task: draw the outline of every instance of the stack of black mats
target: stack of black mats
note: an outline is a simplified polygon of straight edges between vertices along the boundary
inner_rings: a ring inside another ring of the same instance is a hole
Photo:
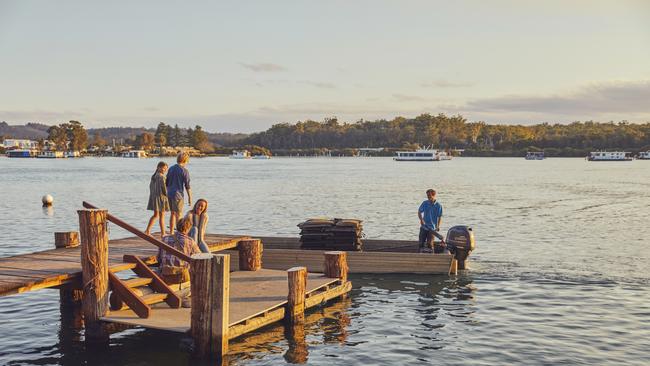
[[[336,219],[310,219],[297,225],[301,230],[300,235],[301,249],[328,250],[355,251],[361,251],[362,245],[361,239],[363,234],[361,220],[353,219]]]

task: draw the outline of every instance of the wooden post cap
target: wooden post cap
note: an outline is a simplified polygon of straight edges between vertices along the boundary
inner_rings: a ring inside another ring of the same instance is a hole
[[[79,232],[75,231],[70,232],[54,232],[55,246],[57,248],[67,248],[79,246],[80,243],[79,238]]]
[[[192,256],[190,264],[191,280],[191,322],[190,333],[195,343],[195,355],[202,358],[214,358],[221,359],[226,355],[228,350],[229,311],[230,255],[217,255],[209,253],[200,253]]]
[[[347,259],[347,252],[343,251],[329,251],[324,253],[324,273],[326,277],[333,278],[340,278],[343,282],[347,281],[348,270]]]
[[[247,240],[242,240],[238,243],[239,259],[239,269],[243,271],[256,271],[262,268],[262,257],[263,247],[262,243],[260,239],[245,239]]]
[[[294,267],[287,270],[288,280],[287,312],[285,312],[286,320],[291,324],[299,323],[304,321],[305,301],[307,275],[307,271],[306,267]]]

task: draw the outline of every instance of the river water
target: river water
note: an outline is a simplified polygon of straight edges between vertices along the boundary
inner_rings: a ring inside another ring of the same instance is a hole
[[[538,161],[510,158],[461,158],[439,163],[399,163],[386,158],[276,158],[266,161],[244,161],[221,158],[192,159],[189,165],[194,197],[209,199],[210,232],[255,235],[297,236],[299,221],[316,216],[362,218],[367,238],[416,240],[418,228],[416,212],[427,188],[435,188],[444,207],[443,230],[462,223],[474,227],[478,248],[471,256],[471,269],[458,276],[352,275],[353,289],[350,298],[309,314],[305,342],[288,341],[281,326],[271,327],[232,342],[230,365],[272,365],[290,363],[341,365],[363,364],[456,365],[535,364],[611,364],[644,365],[650,364],[650,258],[648,242],[650,235],[650,161],[593,164],[582,159],[550,159]],[[147,222],[148,181],[158,161],[149,159],[93,158],[58,160],[0,158],[0,257],[53,248],[53,231],[78,230],[77,210],[85,199],[142,228]],[[186,350],[187,339],[180,335],[135,328],[112,336],[109,350],[86,350],[80,332],[62,326],[58,290],[44,290],[0,298],[0,365],[194,365]],[[42,210],[39,198],[47,192],[55,197],[54,209]],[[111,225],[110,238],[125,237],[127,233]]]

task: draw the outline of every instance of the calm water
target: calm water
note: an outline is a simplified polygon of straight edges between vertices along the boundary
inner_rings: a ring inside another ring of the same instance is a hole
[[[650,364],[650,256],[647,243],[650,236],[650,160],[621,163],[589,163],[581,159],[548,159],[540,162],[521,159],[462,158],[440,163],[398,163],[384,158],[274,159],[267,161],[233,161],[222,157],[191,160],[190,166],[194,196],[209,199],[211,216],[209,232],[296,236],[298,222],[314,215],[363,218],[367,238],[416,239],[418,226],[416,210],[428,187],[437,189],[445,210],[443,229],[463,223],[474,227],[478,248],[472,255],[471,270],[460,276],[352,276],[354,289],[349,299],[317,311],[308,318],[305,342],[290,342],[279,325],[231,343],[233,365],[270,365],[305,362],[313,365],[390,364],[612,364],[645,365]],[[148,181],[157,161],[113,158],[65,160],[28,160],[0,158],[0,257],[52,248],[54,231],[77,230],[77,211],[83,199],[101,206],[129,222],[145,227],[147,216]],[[193,363],[186,351],[187,340],[180,335],[136,329],[111,336],[110,351],[86,351],[79,333],[61,326],[58,291],[46,290],[0,298],[0,364],[17,365],[184,365]],[[48,192],[55,197],[55,209],[42,211],[39,198]],[[111,225],[111,239],[128,235]]]

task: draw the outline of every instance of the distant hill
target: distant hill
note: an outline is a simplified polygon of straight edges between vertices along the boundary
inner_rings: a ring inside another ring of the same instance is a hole
[[[48,135],[47,131],[50,126],[42,124],[36,123],[28,123],[25,125],[9,125],[5,122],[0,122],[0,136],[3,136],[11,138],[24,139],[33,139],[46,138]]]
[[[97,133],[110,144],[114,138],[116,142],[134,140],[136,136],[146,132],[155,134],[156,128],[134,127],[106,127],[104,128],[94,128],[86,129],[90,140]],[[0,122],[0,135],[9,138],[31,139],[48,138],[47,130],[50,126],[44,124],[34,123],[29,123],[25,125],[10,125],[5,122]],[[237,146],[241,141],[249,136],[248,134],[238,133],[213,133],[207,132],[209,141],[216,146],[226,146],[230,147]],[[187,129],[182,129],[184,133]]]

